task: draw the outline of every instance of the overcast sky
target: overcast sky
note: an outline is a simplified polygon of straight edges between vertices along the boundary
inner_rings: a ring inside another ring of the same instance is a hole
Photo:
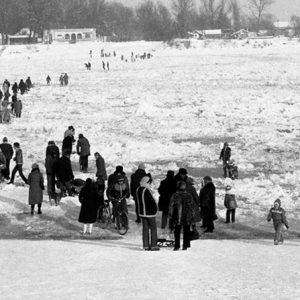
[[[295,14],[300,16],[300,0],[274,0],[274,3],[270,10],[270,12],[276,16],[280,21],[287,21],[289,20],[291,15]],[[144,2],[146,0],[107,0],[110,2],[120,2],[128,6],[135,6],[139,4]],[[165,5],[170,7],[172,0],[161,0],[158,2],[160,2]],[[238,2],[246,8],[245,6],[248,0],[238,0]],[[194,3],[200,2],[200,0],[194,0]],[[156,2],[155,0],[153,1]]]

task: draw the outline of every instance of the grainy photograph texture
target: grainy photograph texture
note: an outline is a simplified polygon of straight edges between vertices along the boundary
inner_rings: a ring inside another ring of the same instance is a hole
[[[0,0],[0,296],[4,300],[27,299],[197,299],[243,300],[254,299],[300,299],[300,149],[300,0]]]

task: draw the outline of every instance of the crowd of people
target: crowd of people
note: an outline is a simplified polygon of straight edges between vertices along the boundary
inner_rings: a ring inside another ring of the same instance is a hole
[[[2,89],[0,89],[0,123],[9,123],[12,115],[17,118],[21,118],[21,116],[23,105],[18,93],[22,95],[30,90],[33,86],[33,85],[29,76],[24,83],[22,78],[19,83],[16,82],[12,85],[6,78],[2,85]],[[13,93],[11,96],[10,89]]]

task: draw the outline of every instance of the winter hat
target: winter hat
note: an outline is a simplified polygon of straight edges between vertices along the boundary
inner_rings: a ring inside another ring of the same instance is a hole
[[[186,182],[182,181],[179,181],[177,184],[177,189],[181,191],[185,191],[186,189]]]
[[[180,168],[179,170],[179,174],[182,175],[187,175],[187,170],[184,168]]]
[[[144,163],[140,163],[138,166],[138,170],[139,169],[145,170],[146,168]]]
[[[142,187],[146,187],[148,183],[149,185],[150,182],[150,177],[146,176],[144,176],[140,181],[140,186]]]
[[[122,173],[123,171],[123,166],[120,166],[120,165],[116,167],[116,173]]]
[[[7,137],[4,137],[3,140],[3,142],[7,142],[8,141]]]
[[[280,207],[281,205],[281,200],[280,199],[276,199],[274,202],[274,206],[276,202],[277,203],[278,203]]]
[[[186,182],[187,184],[194,185],[194,179],[190,177],[187,177]]]
[[[37,163],[33,163],[32,166],[33,171],[35,169],[39,169],[39,165]]]
[[[170,170],[168,170],[167,173],[167,177],[169,177],[173,178],[174,176],[174,171]]]
[[[78,137],[81,138],[83,138],[83,134],[81,132]]]

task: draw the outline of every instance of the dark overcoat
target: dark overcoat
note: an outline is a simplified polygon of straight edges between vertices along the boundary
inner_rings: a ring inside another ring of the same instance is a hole
[[[173,177],[167,177],[166,179],[162,180],[158,189],[158,191],[160,195],[158,204],[159,210],[165,213],[168,213],[169,209],[170,199],[172,195],[176,192],[177,187],[177,183],[175,178]]]
[[[36,169],[32,170],[28,177],[29,193],[29,205],[36,204],[41,204],[43,201],[43,195],[44,183],[44,179],[42,173],[38,170],[40,169]]]

